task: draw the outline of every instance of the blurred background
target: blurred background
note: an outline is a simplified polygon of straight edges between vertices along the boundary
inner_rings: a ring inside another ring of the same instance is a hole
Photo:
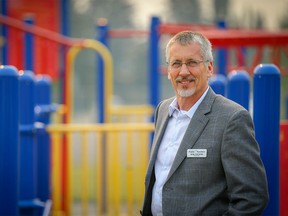
[[[246,0],[181,0],[181,3],[175,0],[95,0],[64,0],[60,1],[50,0],[41,1],[31,0],[1,0],[1,9],[9,16],[22,20],[30,14],[35,18],[34,24],[40,27],[60,33],[73,38],[86,38],[95,39],[99,37],[97,30],[97,22],[103,18],[107,20],[109,29],[126,29],[146,32],[145,36],[125,37],[116,37],[109,39],[108,45],[112,55],[114,67],[113,74],[113,103],[120,104],[149,104],[148,92],[149,84],[148,76],[149,70],[149,40],[148,33],[150,29],[152,15],[158,17],[162,23],[182,24],[215,25],[220,21],[225,21],[226,28],[247,29],[261,29],[271,31],[275,31],[288,28],[288,0],[256,0],[252,1]],[[74,93],[74,107],[73,122],[95,122],[99,120],[97,115],[98,99],[95,86],[97,85],[97,61],[94,51],[85,50],[77,56],[75,65]],[[59,94],[63,87],[64,59],[54,57],[52,65],[41,62],[41,58],[36,58],[34,72],[43,74],[42,67],[46,67],[53,78],[54,94],[54,101],[61,103],[63,99]],[[22,43],[16,44],[20,37],[12,29],[10,33],[12,51],[7,54],[11,56],[10,63],[20,69],[24,67],[19,52],[15,53],[18,49],[23,50]],[[166,75],[162,75],[161,80],[160,98],[170,97],[174,94]],[[160,37],[160,53],[161,65],[165,66],[164,55],[165,44],[171,36]],[[52,43],[50,52],[55,56],[60,54],[55,54],[57,48]],[[261,63],[269,62],[267,50]],[[35,51],[39,54],[43,52],[41,47]],[[284,118],[285,114],[281,111],[281,117]],[[217,61],[215,61],[216,70],[217,74]],[[248,50],[248,64],[250,59]],[[287,64],[285,58],[283,65]],[[41,44],[36,38],[36,43]],[[59,62],[60,66],[56,67]]]
[[[275,104],[276,110],[273,117],[263,117],[264,120],[276,120],[276,126],[269,121],[266,131],[258,134],[271,145],[264,150],[263,159],[272,168],[269,179],[273,207],[279,212],[279,174],[279,152],[276,144],[280,142],[281,186],[281,215],[287,215],[288,171],[288,134],[287,112],[288,96],[288,0],[128,0],[0,0],[1,48],[1,64],[16,66],[20,79],[26,72],[33,81],[24,85],[34,88],[35,75],[49,75],[48,83],[51,84],[51,101],[43,108],[45,116],[52,121],[45,123],[47,143],[42,141],[43,132],[40,136],[34,126],[34,106],[32,112],[32,121],[29,135],[20,128],[20,177],[20,201],[32,200],[32,202],[19,202],[21,215],[38,215],[34,208],[44,207],[48,210],[41,215],[138,215],[144,192],[144,180],[154,126],[153,115],[155,105],[150,101],[155,96],[156,102],[175,95],[167,76],[164,55],[166,43],[179,29],[212,30],[209,34],[218,44],[214,46],[215,68],[215,75],[222,74],[225,79],[236,70],[248,70],[248,82],[253,88],[253,71],[255,66],[261,63],[275,63],[281,74],[280,85],[275,85],[270,92],[266,92],[267,98],[280,99],[280,119],[278,119],[277,102],[268,102],[261,108],[266,115]],[[104,102],[101,96],[101,86],[103,82],[99,76],[101,63],[96,51],[86,44],[89,40],[91,45],[100,46],[96,40],[103,37],[102,27],[106,27],[104,51],[107,49],[112,58],[112,77],[108,81],[112,88],[111,95],[104,95]],[[163,31],[164,27],[174,31],[158,36],[159,56],[159,64],[154,72],[159,75],[159,91],[153,92],[152,84],[156,79],[151,78],[151,31],[155,17],[159,23],[156,33]],[[243,54],[237,57],[235,50],[228,51],[229,65],[223,70],[220,44],[224,45],[228,37],[234,38],[235,47],[242,49],[241,39],[243,39]],[[101,114],[101,106],[108,101],[105,107],[111,121],[103,121]],[[9,88],[0,86],[0,100],[8,94]],[[24,103],[19,105],[19,111],[24,110],[25,103],[35,95],[26,96]],[[72,68],[68,57],[70,53],[77,56],[72,62]],[[29,151],[22,151],[25,142],[29,142]],[[7,178],[5,166],[0,166],[0,176],[4,172]],[[221,36],[217,30],[224,27],[227,31]],[[4,201],[0,199],[0,214],[6,198],[4,194]],[[35,197],[47,204],[35,203]],[[252,115],[253,104],[250,96],[250,110]],[[9,122],[2,120],[4,130]],[[274,94],[279,87],[282,94]],[[0,147],[7,143],[0,139]],[[13,190],[19,186],[12,185],[9,189]],[[1,108],[7,104],[5,99],[0,107]],[[45,157],[44,165],[38,162]],[[219,34],[223,40],[215,40]],[[7,113],[0,113],[4,119]],[[20,119],[28,113],[20,114]],[[52,200],[52,206],[46,200]],[[277,192],[275,200],[273,191]],[[2,148],[3,156],[7,155]],[[262,41],[254,41],[255,37]],[[39,99],[43,96],[39,91]],[[41,111],[41,105],[36,110]],[[254,96],[250,90],[249,95]],[[18,206],[18,193],[16,199]],[[42,146],[47,146],[41,151]]]
[[[151,16],[158,16],[163,23],[178,23],[183,24],[192,23],[212,25],[216,25],[219,20],[224,20],[228,28],[277,30],[288,28],[288,16],[286,12],[288,9],[288,0],[282,0],[271,1],[267,0],[244,1],[230,0],[181,0],[181,2],[174,0],[148,0],[144,1],[136,0],[72,0],[69,2],[70,14],[70,34],[72,37],[97,38],[97,33],[95,27],[98,18],[107,18],[109,27],[113,29],[126,29],[149,30],[151,20]],[[120,104],[145,104],[149,101],[147,92],[149,87],[148,74],[148,48],[149,46],[147,37],[135,37],[131,38],[115,38],[110,40],[109,45],[112,53],[114,65],[114,102]],[[78,112],[75,116],[75,121],[86,119],[90,121],[98,118],[94,116],[95,105],[94,101],[95,95],[95,81],[97,77],[94,70],[95,58],[90,53],[82,53],[78,58],[79,64],[76,64],[75,91],[76,102],[75,107]],[[161,76],[161,98],[166,98],[175,95],[166,75]],[[165,65],[164,56],[165,45],[169,37],[161,37],[161,54],[162,64]],[[263,60],[269,62],[267,58]],[[81,93],[85,91],[85,95]],[[215,64],[217,68],[216,60]]]

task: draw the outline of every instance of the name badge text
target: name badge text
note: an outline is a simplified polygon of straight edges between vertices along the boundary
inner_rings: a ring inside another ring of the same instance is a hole
[[[187,152],[187,158],[206,158],[207,156],[207,149],[188,149]]]

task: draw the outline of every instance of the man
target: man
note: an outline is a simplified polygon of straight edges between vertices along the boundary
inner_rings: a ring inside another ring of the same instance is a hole
[[[208,85],[208,79],[213,75],[213,60],[211,44],[208,39],[199,33],[185,31],[177,34],[168,43],[166,49],[166,60],[168,64],[168,77],[175,91],[176,97],[162,101],[155,110],[155,130],[150,159],[145,180],[145,197],[141,214],[145,216],[178,216],[209,215],[215,216],[220,215],[260,215],[268,202],[268,194],[266,174],[260,156],[259,147],[255,139],[253,123],[249,112],[239,105],[219,95],[216,95]]]

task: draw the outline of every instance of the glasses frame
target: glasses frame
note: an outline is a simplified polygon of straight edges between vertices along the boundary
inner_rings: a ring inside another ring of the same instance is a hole
[[[173,63],[169,62],[167,63],[171,69],[176,70],[177,70],[181,69],[183,64],[185,64],[188,69],[190,68],[194,68],[198,66],[200,65],[198,64],[209,62],[209,60],[189,60],[186,62],[182,62],[175,60],[177,61],[171,62]],[[176,64],[178,65],[175,65]]]

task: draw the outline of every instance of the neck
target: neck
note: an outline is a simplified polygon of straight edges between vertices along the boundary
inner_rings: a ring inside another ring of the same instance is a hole
[[[179,94],[176,95],[177,99],[178,106],[180,110],[183,110],[187,111],[199,100],[206,90],[206,89],[200,93],[197,94],[195,93],[192,95],[188,97],[183,97],[179,96]]]
[[[183,110],[188,111],[197,101],[200,97],[198,99],[198,97],[196,98],[192,96],[188,97],[183,97],[177,96],[177,102],[180,110]]]

